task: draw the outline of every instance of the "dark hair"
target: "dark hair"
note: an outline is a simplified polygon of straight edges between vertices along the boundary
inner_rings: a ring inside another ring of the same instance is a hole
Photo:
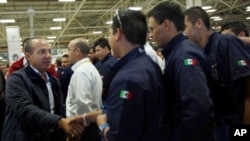
[[[33,39],[37,39],[38,38],[29,38],[25,41],[26,43],[26,47],[23,49],[25,49],[25,53],[32,53],[33,51],[32,45],[32,41]]]
[[[57,57],[55,61],[58,66],[62,66],[61,58],[63,57],[58,56],[60,57]]]
[[[99,38],[99,39],[95,41],[94,46],[95,47],[99,45],[101,48],[105,48],[106,47],[110,50],[111,50],[108,40],[104,38]]]
[[[174,3],[175,2],[165,1],[167,2],[163,2],[154,7],[148,14],[148,17],[153,17],[156,21],[159,25],[160,24],[165,20],[167,19],[173,22],[175,26],[177,31],[183,31],[184,29],[184,17],[183,12],[181,8],[178,4]]]
[[[249,32],[246,25],[242,22],[240,21],[230,21],[232,22],[227,22],[222,25],[221,26],[221,31],[223,31],[229,29],[237,35],[241,32],[243,31],[243,33],[244,31],[247,37],[249,36]]]
[[[69,55],[67,54],[62,55],[63,59],[64,57],[69,58]]]
[[[184,10],[184,15],[186,16],[188,21],[189,21],[194,25],[197,20],[200,19],[202,20],[206,28],[209,30],[211,29],[210,26],[210,20],[209,16],[206,12],[206,11],[202,9],[202,8],[198,6],[193,6],[195,7],[192,7],[188,9],[185,12]]]
[[[93,50],[94,54],[95,52],[95,46],[94,45],[90,47],[90,50]]]
[[[80,52],[84,54],[88,54],[90,49],[87,43],[86,42],[79,40],[81,41],[78,41],[75,45],[75,47],[80,49]]]
[[[116,29],[119,28],[121,28],[120,29],[128,41],[134,44],[137,44],[144,45],[146,41],[147,31],[147,24],[145,15],[139,11],[125,10],[118,10],[113,18],[113,24],[111,25],[112,31],[113,29],[113,34],[116,33]],[[120,18],[120,23],[119,21]],[[119,24],[121,23],[122,25]],[[119,20],[118,18],[119,16]]]
[[[33,38],[26,38],[22,41],[22,45],[24,49],[26,48],[27,44],[27,42],[31,39]],[[26,44],[26,45],[25,46],[25,44]]]

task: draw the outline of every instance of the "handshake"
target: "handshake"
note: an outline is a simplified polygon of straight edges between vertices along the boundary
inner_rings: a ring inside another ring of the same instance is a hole
[[[106,115],[103,115],[101,110],[96,110],[98,111],[94,111],[73,117],[65,118],[61,118],[59,122],[59,127],[61,127],[69,136],[69,138],[79,138],[81,134],[84,130],[91,122],[96,122],[98,126],[101,124],[105,123],[107,122],[107,118]]]
[[[83,117],[82,115],[78,115],[80,116],[65,118],[61,118],[59,121],[59,127],[61,128],[72,138],[76,136],[81,134],[84,130],[87,125],[86,126],[86,122],[84,122]]]

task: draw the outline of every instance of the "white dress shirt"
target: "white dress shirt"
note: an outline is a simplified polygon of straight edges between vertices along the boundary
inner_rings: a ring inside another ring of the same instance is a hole
[[[146,44],[144,46],[145,51],[148,56],[150,56],[151,59],[159,65],[163,73],[164,69],[165,63],[157,54],[154,50],[153,47],[148,43],[150,42],[146,42]]]
[[[102,101],[101,97],[102,93],[102,81],[101,77],[99,73],[95,67],[90,61],[89,58],[83,58],[76,63],[71,67],[74,72],[71,78],[70,83],[68,88],[68,92],[66,100],[66,116],[69,117],[75,116],[81,114],[101,108]]]

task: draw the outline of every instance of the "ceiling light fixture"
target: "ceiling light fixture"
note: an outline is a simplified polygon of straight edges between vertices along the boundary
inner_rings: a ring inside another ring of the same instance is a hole
[[[47,40],[47,42],[52,43],[50,42],[54,42],[54,40]]]
[[[248,20],[250,20],[250,17],[245,18]]]
[[[106,24],[112,24],[114,22],[112,21],[107,21]]]
[[[60,30],[62,28],[60,27],[50,27],[50,30]]]
[[[55,39],[57,37],[55,36],[48,36],[47,39]]]
[[[141,7],[129,7],[130,10],[139,11],[143,8]]]
[[[203,11],[204,10],[207,10],[212,8],[212,6],[202,6]]]
[[[214,16],[210,17],[210,19],[217,19],[222,17],[219,16]]]
[[[66,21],[66,18],[53,18],[53,22],[57,22]]]
[[[75,2],[75,0],[57,0],[60,2]]]
[[[210,9],[205,11],[208,13],[211,13],[217,11],[216,9]]]
[[[101,31],[95,31],[91,33],[95,34],[101,34],[103,32]]]
[[[0,0],[0,3],[7,3],[7,0]]]
[[[216,18],[212,20],[216,21],[220,21],[224,19],[221,18]]]
[[[15,23],[15,19],[2,19],[1,18],[0,23]]]

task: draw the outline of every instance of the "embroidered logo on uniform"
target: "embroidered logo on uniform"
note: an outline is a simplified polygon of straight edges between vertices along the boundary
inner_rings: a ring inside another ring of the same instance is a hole
[[[125,90],[121,90],[120,93],[120,98],[131,100],[133,96],[132,92]]]
[[[237,63],[239,66],[247,66],[247,64],[246,60],[238,60]]]
[[[197,65],[197,60],[195,59],[184,59],[184,65]]]

